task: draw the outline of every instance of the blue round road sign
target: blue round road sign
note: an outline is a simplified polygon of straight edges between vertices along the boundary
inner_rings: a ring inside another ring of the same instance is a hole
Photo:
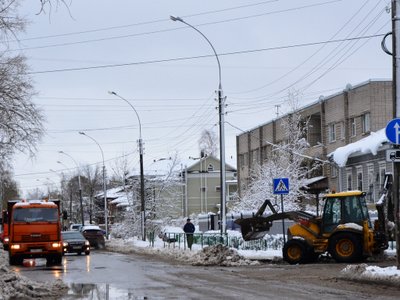
[[[387,125],[385,130],[386,134],[386,136],[390,142],[394,143],[395,144],[400,144],[400,118],[398,118],[391,120]]]

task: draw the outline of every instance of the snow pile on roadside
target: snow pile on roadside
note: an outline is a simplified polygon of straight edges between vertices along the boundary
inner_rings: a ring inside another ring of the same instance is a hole
[[[8,261],[4,251],[0,250],[0,299],[4,300],[11,299],[58,299],[68,292],[68,287],[60,280],[58,280],[54,283],[48,283],[36,282],[29,279],[14,272],[8,268]]]
[[[107,241],[107,250],[127,254],[131,253],[156,255],[177,261],[194,265],[202,266],[211,265],[228,266],[251,265],[259,264],[259,261],[252,261],[243,257],[234,249],[221,245],[210,246],[197,250],[195,248],[191,251],[172,246],[168,247],[162,247],[163,243],[158,243],[154,247],[150,247],[148,242],[144,242],[136,238],[133,238],[128,240],[114,239]]]
[[[375,266],[369,266],[366,264],[360,264],[358,265],[350,265],[345,268],[341,272],[342,277],[347,278],[353,280],[372,280],[378,282],[384,282],[396,285],[396,286],[400,286],[400,270],[397,270],[397,267],[393,266],[383,268]]]
[[[213,265],[224,266],[233,266],[255,264],[239,255],[237,251],[233,249],[220,244],[212,246],[206,247],[204,248],[192,257],[193,260],[192,265],[201,266],[209,266]]]

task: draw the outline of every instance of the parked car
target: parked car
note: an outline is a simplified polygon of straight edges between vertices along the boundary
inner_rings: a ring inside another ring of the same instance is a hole
[[[81,228],[81,231],[84,237],[90,242],[90,246],[95,248],[97,249],[101,249],[105,248],[105,241],[104,232],[99,226],[95,225],[86,225]]]
[[[91,254],[90,253],[90,242],[85,238],[81,232],[77,231],[64,231],[60,233],[62,234],[63,247],[63,253],[76,253],[79,255],[83,252],[87,255]]]
[[[72,231],[76,230],[74,231],[81,231],[82,225],[81,223],[77,224],[79,223],[75,224],[71,224],[70,226],[70,230]]]

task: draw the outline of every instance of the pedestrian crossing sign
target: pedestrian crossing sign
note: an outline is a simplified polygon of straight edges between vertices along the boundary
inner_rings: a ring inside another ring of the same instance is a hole
[[[287,178],[274,178],[273,180],[273,184],[274,194],[288,194],[289,192],[289,179]]]

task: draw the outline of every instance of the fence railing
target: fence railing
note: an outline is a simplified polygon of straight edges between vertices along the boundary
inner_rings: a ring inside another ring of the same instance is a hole
[[[240,250],[260,250],[275,249],[273,250],[281,249],[283,244],[283,237],[279,235],[275,236],[267,236],[263,239],[248,241],[244,241],[243,238],[236,236],[230,236],[226,234],[210,233],[193,233],[194,239],[193,244],[201,247],[202,248],[213,245],[220,244]],[[148,236],[148,240],[153,248],[157,240],[164,242],[164,247],[168,247],[172,246],[185,249],[187,248],[186,239],[186,233],[174,233],[170,232],[158,236],[153,232],[149,232]]]

